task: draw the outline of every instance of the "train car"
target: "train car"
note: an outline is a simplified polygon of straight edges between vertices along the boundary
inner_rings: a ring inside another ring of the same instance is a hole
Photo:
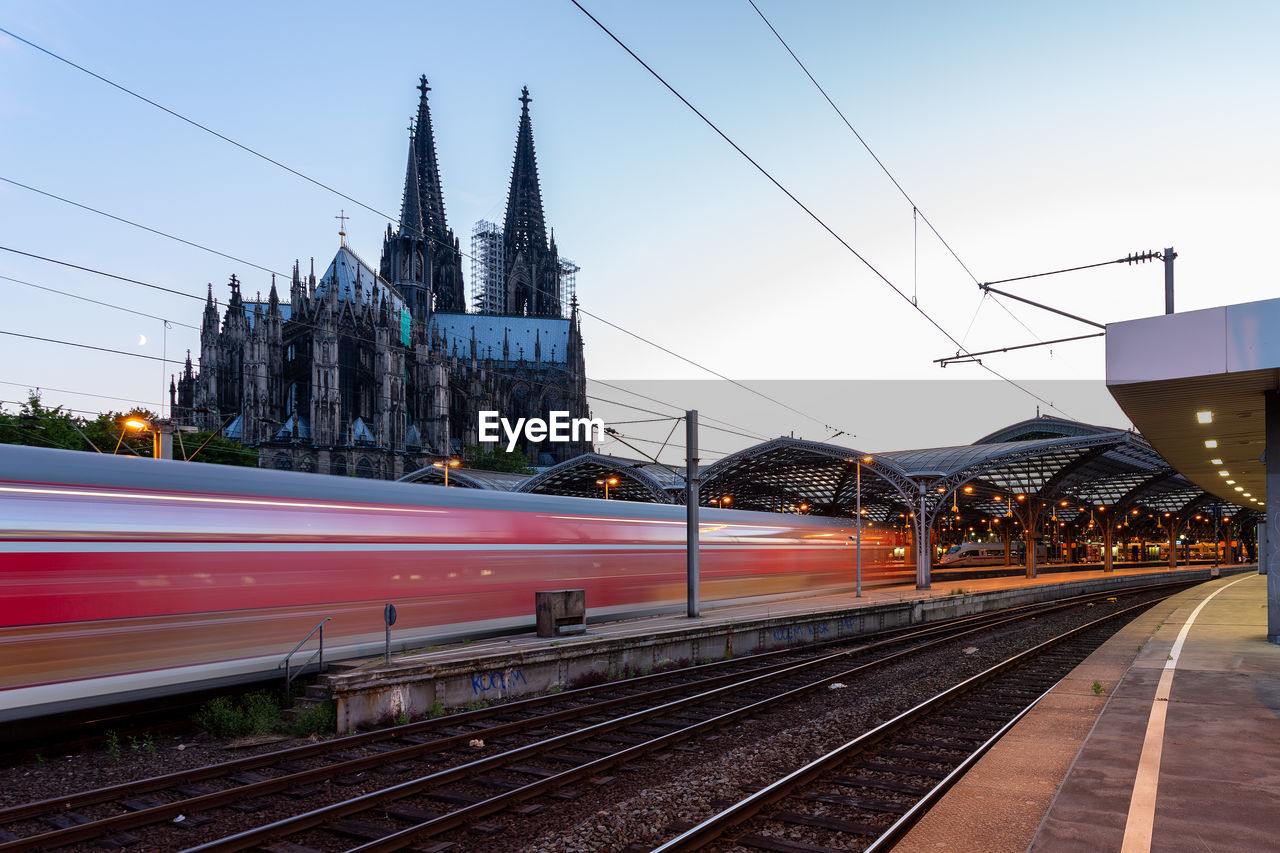
[[[1005,565],[1005,550],[1003,542],[965,542],[953,545],[942,554],[937,563],[939,568],[956,568],[972,566]],[[1014,561],[1018,561],[1019,557],[1015,547]]]
[[[952,546],[943,553],[936,564],[938,568],[956,568],[976,566],[1005,565],[1005,550],[1003,542],[964,542]],[[1019,540],[1013,540],[1011,562],[1015,565],[1020,564],[1024,561],[1025,544]],[[1037,547],[1037,560],[1042,563],[1046,560],[1047,549],[1044,542],[1038,542]]]
[[[533,628],[535,589],[585,588],[589,619],[681,610],[686,599],[684,507],[507,493],[0,445],[0,721],[264,677],[324,617],[327,659],[382,653],[384,604],[398,607],[394,647]],[[849,520],[703,508],[700,520],[700,597],[705,603],[850,588],[855,578]],[[862,531],[864,580],[872,581],[905,571],[892,560],[888,534]]]

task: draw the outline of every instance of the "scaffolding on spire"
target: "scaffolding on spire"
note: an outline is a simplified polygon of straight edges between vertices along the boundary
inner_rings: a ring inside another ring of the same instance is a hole
[[[477,314],[500,314],[506,312],[503,264],[503,230],[498,224],[480,219],[474,225],[471,241],[471,305]]]
[[[560,256],[558,260],[559,268],[559,292],[557,296],[557,303],[561,308],[561,314],[563,315],[565,305],[576,300],[576,274],[580,271],[580,267],[570,259]]]

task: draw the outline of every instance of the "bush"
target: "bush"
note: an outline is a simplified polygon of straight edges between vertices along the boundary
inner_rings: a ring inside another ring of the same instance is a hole
[[[281,732],[285,730],[280,708],[275,699],[265,693],[254,693],[241,697],[239,704],[226,696],[216,697],[205,704],[197,714],[195,720],[197,726],[218,737],[241,737],[251,735],[263,735]]]
[[[336,729],[336,702],[332,700],[327,700],[301,711],[297,716],[293,726],[293,733],[300,737],[307,737],[313,735],[324,735],[333,734]]]
[[[201,708],[194,720],[197,726],[211,734],[220,737],[234,737],[248,734],[248,722],[242,710],[237,707],[230,697],[220,696],[212,699]]]

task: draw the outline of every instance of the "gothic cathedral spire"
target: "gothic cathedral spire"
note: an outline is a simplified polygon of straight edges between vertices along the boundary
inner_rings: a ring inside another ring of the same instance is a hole
[[[427,93],[430,89],[424,74],[418,86],[420,96],[416,120],[410,128],[410,140],[400,224],[394,235],[389,226],[385,236],[379,274],[393,284],[405,299],[413,318],[424,324],[432,311],[465,312],[460,252],[453,233],[447,226]]]
[[[507,313],[557,316],[561,315],[558,259],[554,247],[549,247],[540,190],[529,108],[530,99],[528,89],[524,86],[520,99],[522,106],[503,232],[504,261]]]
[[[430,89],[424,74],[418,86],[420,97],[412,144],[417,170],[416,178],[420,209],[421,225],[427,237],[445,241],[448,230],[446,225],[444,204],[427,93]],[[406,182],[406,195],[409,186]]]

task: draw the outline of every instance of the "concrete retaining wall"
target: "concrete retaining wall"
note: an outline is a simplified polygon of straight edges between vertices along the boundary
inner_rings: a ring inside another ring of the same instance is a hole
[[[643,637],[609,638],[587,636],[551,641],[537,649],[468,656],[462,645],[455,660],[367,666],[323,677],[337,702],[338,732],[348,732],[362,725],[385,724],[405,714],[414,717],[426,716],[436,703],[452,708],[498,702],[516,697],[569,688],[581,680],[681,666],[862,635],[888,628],[914,625],[1129,586],[1209,578],[1207,570],[1137,576],[1105,577],[999,590],[739,622],[716,620],[714,616],[690,625]]]

